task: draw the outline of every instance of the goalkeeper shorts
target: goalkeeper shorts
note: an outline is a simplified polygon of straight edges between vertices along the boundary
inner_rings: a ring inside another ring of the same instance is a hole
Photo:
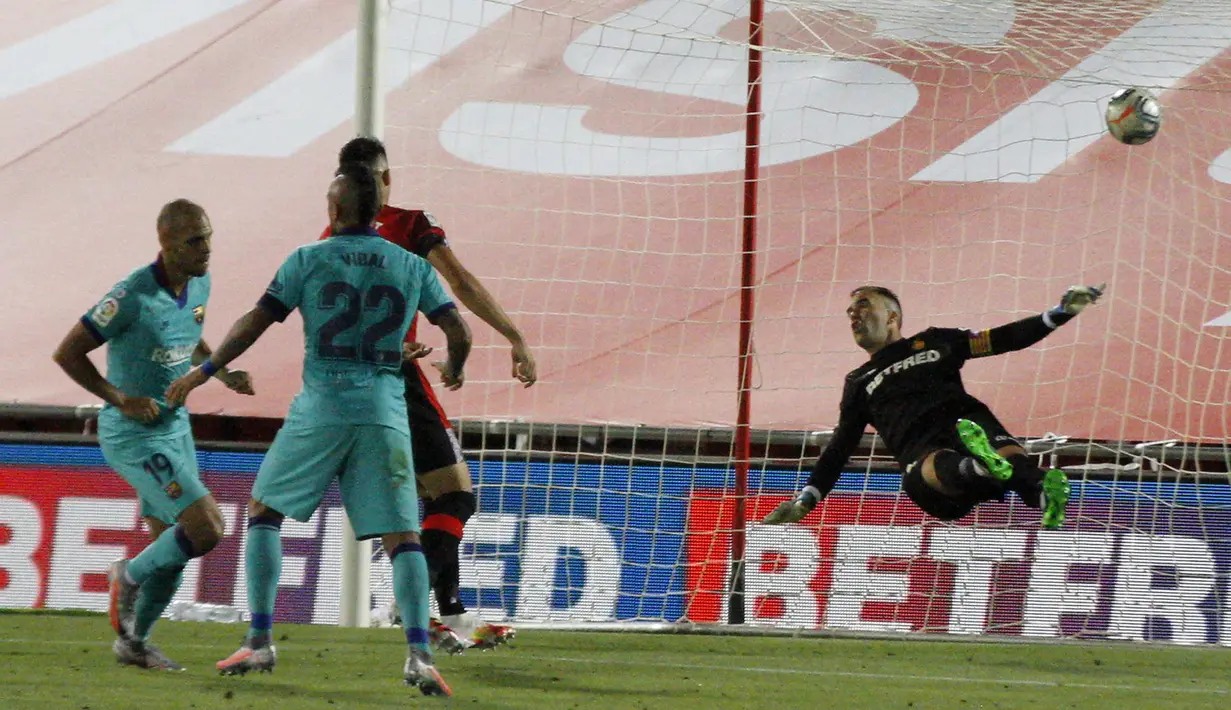
[[[1020,446],[1020,442],[1008,433],[1005,428],[986,406],[977,406],[954,413],[947,413],[936,418],[940,425],[915,439],[897,457],[904,467],[902,489],[926,514],[941,520],[957,520],[966,516],[980,503],[995,500],[1003,500],[1005,493],[1003,485],[990,479],[952,498],[934,489],[922,478],[923,461],[934,452],[949,449],[965,456],[973,455],[962,443],[955,425],[960,417],[981,425],[994,449],[1000,449],[1009,446]]]

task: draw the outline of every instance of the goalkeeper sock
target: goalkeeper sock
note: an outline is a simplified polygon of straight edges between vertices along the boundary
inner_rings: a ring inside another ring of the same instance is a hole
[[[192,544],[181,525],[177,524],[167,529],[128,564],[127,573],[130,582],[142,585],[157,573],[181,570],[191,558],[196,557]]]
[[[135,617],[133,633],[136,639],[144,641],[149,637],[153,626],[170,603],[179,587],[183,577],[183,567],[175,570],[160,570],[149,577],[141,587],[134,609]]]
[[[998,483],[981,463],[973,457],[964,457],[951,450],[940,450],[933,456],[933,465],[937,478],[950,493],[969,493],[986,491],[989,485],[994,485]]]
[[[1041,508],[1042,484],[1046,473],[1031,461],[1030,457],[1024,454],[1014,454],[1006,457],[1013,467],[1013,475],[1009,482],[1009,487],[1016,492],[1026,505],[1035,509]]]
[[[251,648],[260,648],[270,644],[272,637],[272,620],[281,571],[282,555],[280,529],[283,519],[279,516],[259,516],[249,518],[247,547],[245,553],[248,599],[251,617],[248,641]]]
[[[421,545],[415,543],[402,543],[388,553],[392,564],[395,596],[402,618],[407,641],[412,649],[430,653],[428,630],[430,616],[429,601],[428,569]]]

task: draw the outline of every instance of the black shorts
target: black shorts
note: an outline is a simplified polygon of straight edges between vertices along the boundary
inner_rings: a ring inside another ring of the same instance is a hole
[[[416,473],[420,475],[459,463],[464,460],[459,442],[420,367],[415,363],[405,363],[402,370],[405,381],[405,395],[411,439],[413,461]]]
[[[993,500],[1002,500],[1005,494],[1004,488],[989,480],[986,486],[975,490],[965,491],[960,496],[950,497],[934,489],[922,477],[922,465],[927,456],[939,450],[949,449],[965,456],[971,455],[959,438],[955,427],[957,419],[964,418],[977,423],[984,429],[994,449],[1020,444],[985,406],[952,414],[948,413],[938,417],[939,426],[915,439],[896,457],[904,470],[902,482],[903,491],[928,515],[941,520],[956,520],[966,516],[980,503]]]

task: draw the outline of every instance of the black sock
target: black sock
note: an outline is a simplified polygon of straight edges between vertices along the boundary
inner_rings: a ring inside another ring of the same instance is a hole
[[[933,460],[933,466],[938,479],[946,489],[953,493],[969,493],[985,490],[993,480],[988,475],[982,464],[972,457],[964,457],[952,450],[942,450],[935,454]]]
[[[1009,487],[1016,492],[1026,505],[1035,509],[1040,509],[1042,504],[1042,482],[1045,475],[1044,471],[1037,466],[1030,457],[1024,454],[1016,454],[1006,457],[1013,467],[1013,475],[1009,482]]]
[[[423,546],[429,569],[429,579],[442,617],[465,613],[466,609],[460,600],[460,546],[465,522],[475,513],[476,501],[473,492],[449,492],[425,504],[425,515],[422,538]]]

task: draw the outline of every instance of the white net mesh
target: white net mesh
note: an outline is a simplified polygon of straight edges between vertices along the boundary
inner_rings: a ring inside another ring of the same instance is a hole
[[[986,328],[1044,310],[1071,284],[1110,282],[1111,296],[1033,349],[969,364],[966,385],[1020,437],[1058,435],[1109,443],[1062,450],[1061,465],[1130,464],[1129,469],[1074,469],[1078,498],[1065,531],[1037,533],[1037,514],[1016,505],[989,505],[959,525],[936,525],[899,495],[898,474],[882,459],[857,459],[826,506],[799,526],[749,530],[746,613],[750,623],[811,628],[1055,636],[1080,635],[1227,643],[1228,498],[1225,405],[1231,390],[1223,349],[1231,283],[1222,230],[1231,175],[1227,45],[1231,44],[1231,5],[1207,2],[867,2],[767,2],[758,227],[753,424],[770,442],[749,481],[748,520],[755,520],[799,487],[819,439],[797,434],[834,424],[843,375],[863,362],[843,316],[850,288],[870,281],[894,288],[904,301],[907,332],[931,326]],[[514,620],[724,620],[734,506],[727,428],[734,422],[749,2],[488,0],[393,4],[388,38],[398,87],[388,95],[388,129],[397,203],[430,210],[442,221],[457,252],[520,322],[540,356],[544,381],[525,392],[507,382],[506,349],[490,331],[477,327],[481,349],[464,392],[444,402],[451,415],[469,420],[524,422],[534,457],[510,437],[477,450],[481,513],[469,527],[463,578],[467,603]],[[1125,147],[1106,136],[1102,111],[1114,90],[1131,84],[1153,89],[1164,105],[1163,133],[1147,146]],[[1157,468],[1133,464],[1131,442],[1178,440]],[[556,422],[594,427],[561,439]]]

